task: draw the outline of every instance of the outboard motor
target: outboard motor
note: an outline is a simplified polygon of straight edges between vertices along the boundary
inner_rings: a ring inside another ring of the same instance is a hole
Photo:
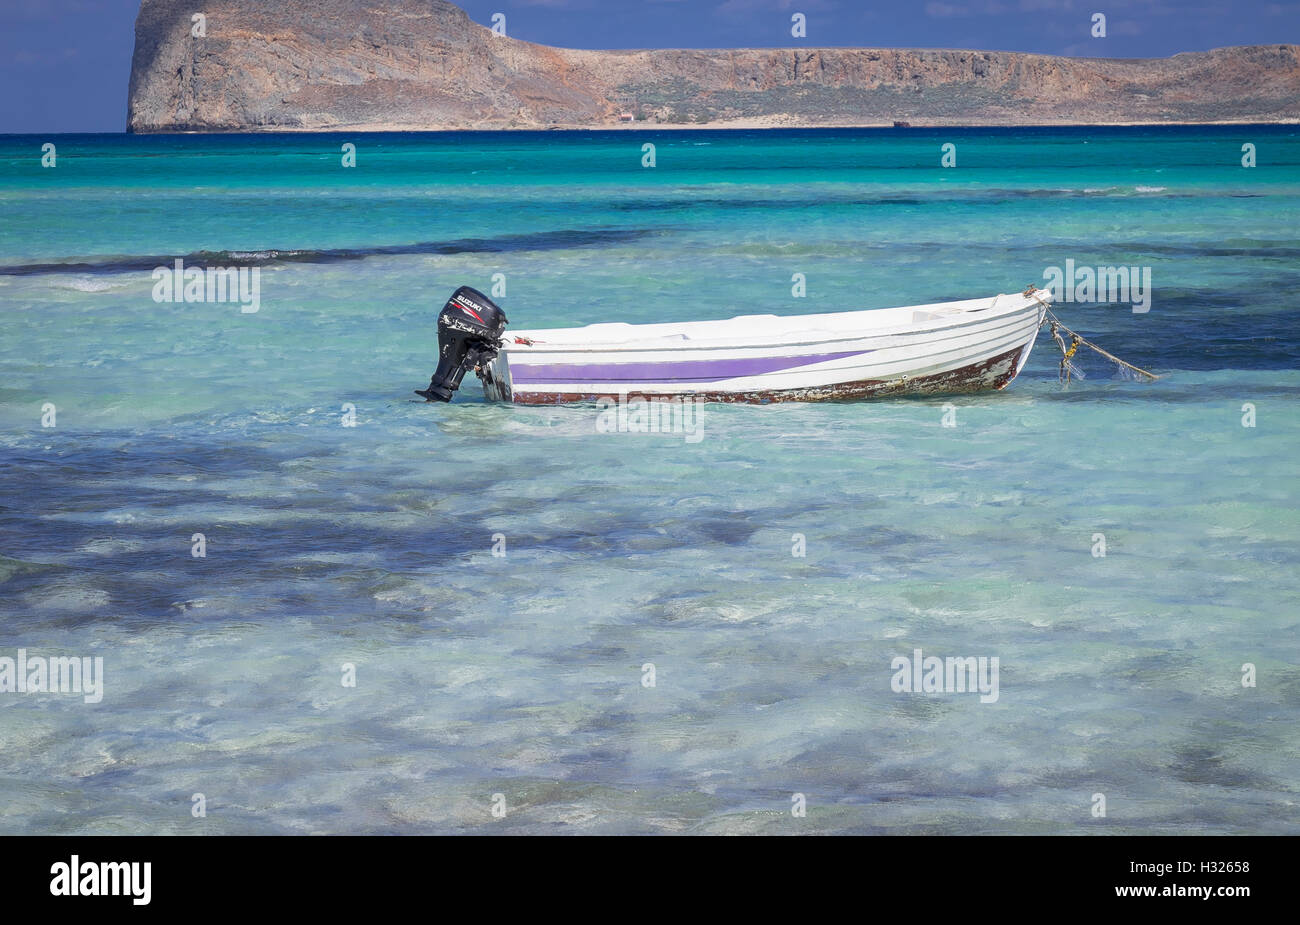
[[[468,286],[461,286],[449,299],[438,318],[439,363],[427,389],[414,391],[429,401],[450,402],[465,373],[495,358],[501,345],[501,339],[507,320],[502,310],[480,292]]]

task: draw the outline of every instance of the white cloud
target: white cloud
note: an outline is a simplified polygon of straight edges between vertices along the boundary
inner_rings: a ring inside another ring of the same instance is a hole
[[[980,16],[997,16],[1013,12],[1013,8],[998,0],[981,0],[960,4],[950,3],[939,0],[933,0],[926,4],[924,9],[927,17],[937,19]]]

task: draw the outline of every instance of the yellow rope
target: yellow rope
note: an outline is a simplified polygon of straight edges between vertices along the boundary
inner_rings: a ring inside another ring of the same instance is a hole
[[[1063,379],[1068,382],[1068,371],[1065,367],[1067,362],[1074,354],[1080,344],[1086,346],[1115,363],[1152,380],[1161,378],[1155,374],[1122,360],[1089,341],[1063,324],[1052,311],[1049,304],[1039,296],[1036,286],[1032,284],[1022,293],[1037,300],[1044,310],[1044,323],[1050,323],[1053,336],[1061,348],[1063,355],[1062,363]],[[1058,332],[1058,327],[1071,335],[1072,343],[1068,350]]]

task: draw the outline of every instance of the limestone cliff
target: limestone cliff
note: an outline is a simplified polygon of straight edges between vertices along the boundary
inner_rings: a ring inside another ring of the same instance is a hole
[[[603,51],[554,48],[495,35],[446,0],[189,0],[141,0],[130,81],[128,130],[135,132],[185,131],[609,127],[630,111],[639,122],[700,125],[753,124],[803,126],[847,124],[1020,124],[1209,121],[1291,121],[1300,118],[1300,47],[1293,45],[1232,47],[1159,59],[1083,59],[1008,52],[795,47],[780,49]],[[196,5],[204,13],[203,36],[193,35]]]

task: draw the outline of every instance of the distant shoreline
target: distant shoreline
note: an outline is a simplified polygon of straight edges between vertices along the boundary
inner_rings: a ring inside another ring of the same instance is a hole
[[[219,135],[332,134],[353,133],[376,134],[420,134],[466,132],[507,134],[512,133],[633,131],[715,131],[875,129],[918,130],[1002,128],[1015,129],[1159,127],[1236,126],[1285,126],[1300,125],[1300,118],[1262,122],[1253,120],[1184,121],[1149,120],[1145,121],[1020,123],[931,123],[900,126],[887,122],[861,123],[787,124],[767,119],[753,119],[711,123],[670,123],[640,122],[593,125],[562,124],[541,126],[493,126],[489,127],[449,126],[419,127],[401,124],[367,123],[316,127],[287,126],[125,131],[118,133],[90,133],[95,134],[120,134],[140,136],[163,135]]]
[[[506,134],[646,131],[689,132],[714,131],[812,131],[875,130],[922,131],[981,129],[1127,128],[1159,127],[1182,128],[1207,127],[1249,127],[1280,128],[1300,125],[1300,119],[1270,121],[1239,120],[1204,122],[1178,121],[1007,123],[940,123],[896,126],[891,123],[846,123],[806,125],[763,125],[734,122],[711,124],[645,122],[603,125],[563,125],[539,127],[417,127],[379,124],[347,125],[316,128],[292,127],[267,127],[149,131],[52,131],[0,132],[0,138],[41,138],[82,135],[141,137],[257,135],[261,136],[323,134],[441,134],[445,133]]]
[[[319,16],[320,0],[221,1],[231,25],[204,41],[191,41],[189,7],[179,0],[141,0],[128,91],[126,126],[133,133],[237,131],[253,132],[638,131],[912,128],[943,131],[961,126],[1221,124],[1300,119],[1300,44],[1241,45],[1155,58],[1071,57],[1038,53],[930,48],[818,46],[801,43],[765,48],[597,50],[535,44],[488,29],[449,0],[329,0],[343,16]]]

